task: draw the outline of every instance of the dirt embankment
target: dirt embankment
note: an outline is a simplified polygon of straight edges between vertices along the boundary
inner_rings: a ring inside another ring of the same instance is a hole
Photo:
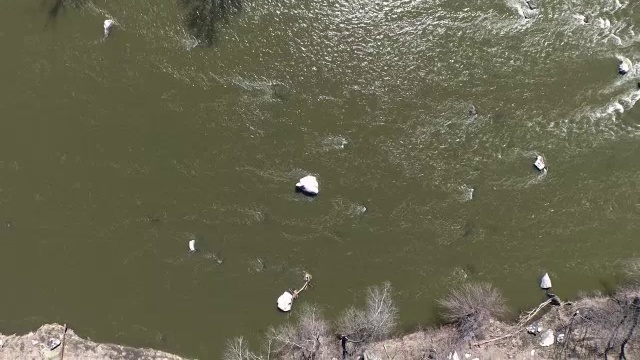
[[[25,360],[102,360],[110,359],[125,360],[131,359],[178,360],[184,360],[181,357],[167,353],[151,349],[127,347],[113,344],[101,344],[81,338],[71,329],[67,329],[63,342],[64,325],[55,324],[45,324],[35,331],[24,335],[0,335],[0,359],[12,360],[16,359]],[[51,345],[58,345],[52,350],[50,349]],[[55,341],[60,340],[60,345]]]
[[[426,330],[372,344],[365,349],[362,359],[371,360],[466,359],[470,360],[503,359],[540,359],[544,360],[559,359],[640,359],[640,286],[621,290],[612,296],[593,296],[570,302],[565,302],[558,306],[548,305],[540,315],[522,325],[491,321],[483,332],[483,339],[461,340],[457,329],[453,326],[448,326]]]

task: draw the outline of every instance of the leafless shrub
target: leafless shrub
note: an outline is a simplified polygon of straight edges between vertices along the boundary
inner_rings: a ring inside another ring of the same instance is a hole
[[[594,297],[582,299],[577,304],[578,309],[574,313],[568,325],[562,330],[566,335],[566,342],[561,353],[564,356],[597,357],[626,359],[632,352],[636,358],[639,350],[640,338],[637,327],[640,316],[640,289],[636,288],[623,289],[612,297]]]
[[[640,258],[636,258],[628,260],[624,263],[623,271],[628,281],[632,284],[636,285],[640,285]]]
[[[270,349],[267,349],[266,354],[268,355],[263,355],[254,353],[249,350],[248,344],[243,337],[238,337],[231,340],[227,341],[226,349],[223,355],[223,360],[269,360]]]
[[[498,317],[504,314],[506,310],[505,302],[501,293],[494,287],[490,284],[486,283],[469,284],[469,283],[452,290],[449,295],[438,301],[444,309],[443,317],[448,321],[456,324],[461,334],[465,340],[471,340],[471,338],[479,338],[483,337],[482,330],[492,318]]]
[[[398,309],[392,297],[392,289],[390,283],[386,282],[381,286],[376,286],[368,288],[366,306],[362,309],[352,307],[346,310],[340,321],[339,326],[341,333],[346,336],[354,343],[365,343],[373,341],[381,340],[389,336],[396,326],[398,317]]]
[[[317,308],[312,306],[304,306],[298,309],[296,319],[293,323],[289,323],[277,328],[271,328],[266,337],[274,344],[274,352],[278,355],[292,358],[315,359],[320,359],[325,349],[323,345],[325,340],[329,339],[329,325]]]

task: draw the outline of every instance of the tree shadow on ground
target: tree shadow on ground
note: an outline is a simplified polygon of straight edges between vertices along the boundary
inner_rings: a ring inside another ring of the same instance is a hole
[[[79,7],[85,5],[89,0],[46,0],[45,3],[48,12],[49,20],[55,20],[62,12],[65,8],[70,7]]]
[[[197,40],[199,46],[210,47],[216,44],[217,38],[217,32],[220,22],[228,22],[229,18],[242,10],[242,0],[177,0],[178,4],[184,11],[184,23],[191,36]]]

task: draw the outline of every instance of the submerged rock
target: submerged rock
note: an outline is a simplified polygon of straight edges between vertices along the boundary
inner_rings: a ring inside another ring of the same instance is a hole
[[[319,185],[317,180],[315,176],[308,175],[300,179],[296,186],[299,190],[308,195],[313,196],[317,195],[319,192]]]
[[[551,288],[552,286],[552,284],[549,276],[548,273],[545,273],[541,279],[540,288],[546,290]]]
[[[474,104],[470,104],[468,108],[468,112],[470,120],[472,121],[476,120],[478,116],[478,112],[477,109]]]

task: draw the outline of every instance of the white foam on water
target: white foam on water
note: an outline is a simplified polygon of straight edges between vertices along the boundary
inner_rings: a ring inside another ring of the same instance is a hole
[[[462,194],[461,193],[460,199],[462,202],[466,202],[472,200],[473,198],[474,188],[468,185],[465,184],[459,187],[459,188]]]
[[[348,138],[340,135],[335,136],[328,136],[321,140],[322,151],[324,152],[334,150],[340,150],[344,149],[349,142]]]

